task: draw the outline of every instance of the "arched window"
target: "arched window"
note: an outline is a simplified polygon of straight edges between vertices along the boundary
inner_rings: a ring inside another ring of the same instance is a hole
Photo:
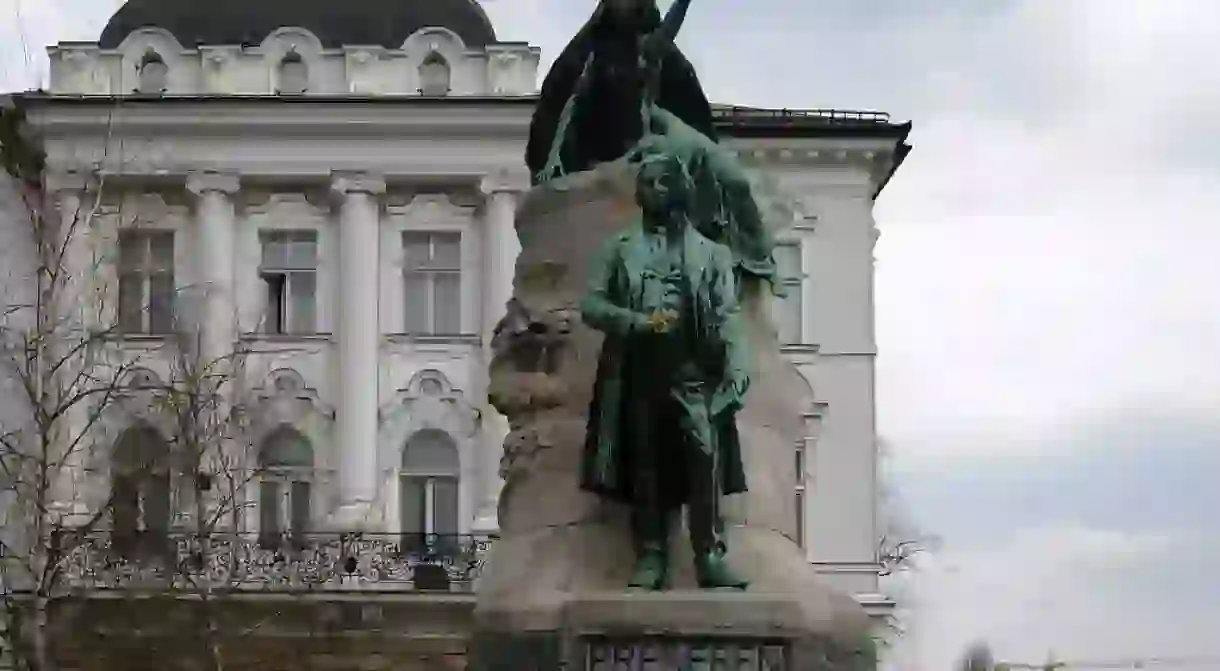
[[[137,92],[145,94],[161,94],[167,91],[168,85],[168,67],[164,60],[155,50],[149,49],[144,55],[138,68],[139,82]]]
[[[308,75],[308,67],[297,51],[291,51],[284,56],[279,65],[277,92],[281,94],[293,94],[297,95],[305,93],[308,89],[309,80]]]
[[[259,522],[260,542],[266,547],[279,547],[286,536],[299,548],[311,523],[314,461],[313,449],[308,439],[290,427],[280,427],[265,438],[259,450],[260,467],[259,490]]]
[[[400,480],[400,514],[404,550],[418,552],[431,547],[443,552],[456,548],[459,529],[459,461],[457,446],[448,434],[438,430],[425,430],[417,433],[410,439],[403,450]]]
[[[166,547],[167,537],[172,511],[172,500],[168,445],[158,430],[140,423],[125,430],[115,444],[112,456],[111,509],[114,542],[117,550],[126,557],[144,550],[155,552]]]
[[[449,65],[443,56],[436,52],[430,52],[419,67],[420,86],[418,91],[425,96],[445,96],[450,92],[451,84],[451,73]]]

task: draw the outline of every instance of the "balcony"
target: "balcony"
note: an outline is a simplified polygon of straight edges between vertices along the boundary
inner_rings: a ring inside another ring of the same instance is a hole
[[[359,533],[307,533],[268,539],[267,535],[220,533],[202,536],[196,534],[143,532],[138,538],[118,537],[109,532],[96,532],[64,540],[63,587],[73,593],[115,590],[209,592],[325,591],[414,592],[472,594],[493,537]]]

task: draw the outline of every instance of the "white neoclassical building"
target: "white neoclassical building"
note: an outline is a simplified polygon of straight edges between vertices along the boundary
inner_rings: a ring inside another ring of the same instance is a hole
[[[100,317],[117,323],[123,336],[115,346],[143,359],[136,372],[149,380],[168,379],[171,356],[158,347],[191,305],[202,329],[201,348],[208,357],[243,350],[249,424],[243,437],[261,465],[238,531],[273,539],[348,531],[402,535],[410,542],[495,533],[503,421],[486,402],[490,337],[509,297],[517,248],[513,218],[518,197],[530,186],[522,158],[539,75],[540,51],[527,43],[501,42],[475,0],[348,0],[338,3],[297,0],[128,0],[95,42],[52,45],[50,89],[12,98],[46,157],[46,181],[65,214],[98,200],[97,217],[66,258],[97,277]],[[793,495],[801,498],[803,545],[826,579],[882,612],[888,606],[878,587],[873,288],[874,200],[906,154],[908,126],[876,113],[770,110],[722,106],[716,117],[725,142],[799,201],[801,210],[777,253],[790,297],[774,308],[786,352],[808,381],[808,439],[794,447]],[[125,460],[172,462],[162,420],[133,393],[98,420],[82,486],[65,503],[81,514],[114,500],[113,529],[171,531],[191,517],[173,468],[131,471]],[[21,227],[8,220],[0,229],[17,250]]]

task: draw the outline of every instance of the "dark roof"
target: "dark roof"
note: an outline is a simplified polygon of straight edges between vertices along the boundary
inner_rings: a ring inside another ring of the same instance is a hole
[[[480,47],[497,42],[491,22],[476,0],[130,0],[111,17],[98,42],[102,48],[116,48],[132,31],[145,27],[159,27],[169,31],[186,47],[238,44],[250,46],[260,44],[269,34],[282,27],[298,27],[307,29],[316,35],[327,48],[348,45],[400,47],[407,37],[424,27],[444,27],[456,33],[468,47]]]

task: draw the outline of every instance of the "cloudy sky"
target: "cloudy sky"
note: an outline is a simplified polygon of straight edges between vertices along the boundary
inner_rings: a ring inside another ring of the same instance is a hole
[[[906,668],[945,669],[971,639],[987,638],[1002,658],[1041,662],[1050,651],[1069,659],[1207,655],[1220,658],[1220,580],[1212,563],[1220,553],[1220,494],[1211,485],[1220,474],[1220,115],[1220,4],[1211,0],[695,0],[681,42],[715,100],[761,106],[878,109],[915,122],[915,151],[878,202],[879,422],[890,449],[888,473],[903,511],[923,529],[944,539],[940,548],[903,586],[911,611],[894,659]],[[93,39],[117,1],[82,0],[0,0],[0,90],[26,88],[44,68],[40,48],[51,41]],[[547,63],[587,15],[592,0],[486,0],[501,38],[541,45]]]

